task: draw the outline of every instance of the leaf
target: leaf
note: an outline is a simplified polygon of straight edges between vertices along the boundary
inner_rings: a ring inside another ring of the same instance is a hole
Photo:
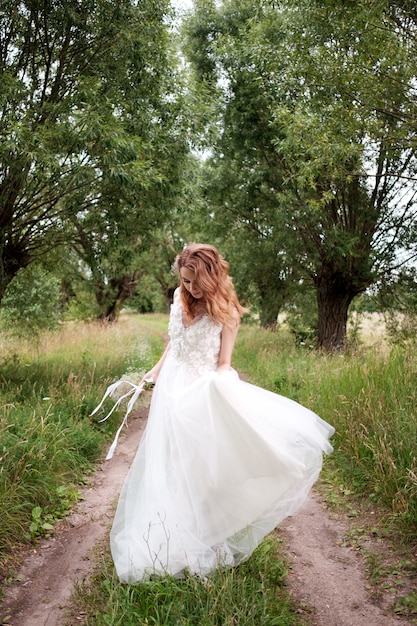
[[[42,512],[42,508],[38,506],[37,506],[32,509],[32,518],[37,521],[40,520]]]

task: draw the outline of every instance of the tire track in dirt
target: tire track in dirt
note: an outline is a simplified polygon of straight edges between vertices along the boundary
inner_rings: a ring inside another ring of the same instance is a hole
[[[310,613],[313,626],[398,626],[409,622],[401,619],[388,610],[386,612],[379,606],[373,603],[369,590],[370,585],[366,578],[363,558],[351,547],[344,545],[344,538],[347,534],[349,527],[344,516],[327,510],[326,504],[318,493],[313,490],[307,502],[295,516],[286,520],[281,524],[280,533],[286,545],[291,568],[288,578],[291,593],[299,606],[305,606]]]
[[[113,518],[115,503],[136,451],[146,423],[146,409],[141,409],[130,418],[128,428],[124,430],[112,461],[102,462],[83,491],[84,499],[76,505],[74,511],[56,531],[53,537],[41,540],[26,556],[19,571],[15,572],[20,582],[5,587],[3,600],[0,604],[0,623],[6,626],[61,626],[65,623],[67,608],[75,584],[88,577],[94,566],[94,548],[106,537]],[[407,622],[391,614],[385,615],[382,609],[373,603],[367,588],[363,561],[353,549],[343,545],[343,538],[349,527],[344,517],[329,512],[320,495],[313,491],[308,501],[298,513],[281,524],[280,533],[286,545],[291,565],[288,581],[291,593],[299,606],[306,607],[314,626],[398,626]]]
[[[74,510],[56,530],[53,537],[43,539],[26,555],[20,568],[14,575],[21,581],[4,588],[4,596],[0,606],[0,623],[9,626],[61,626],[65,621],[66,609],[76,582],[80,582],[87,577],[93,566],[94,548],[105,536],[113,519],[115,503],[141,438],[146,422],[146,410],[134,412],[129,420],[128,427],[124,430],[115,453],[111,461],[103,461],[92,477],[90,482],[83,490],[83,499],[75,506]]]

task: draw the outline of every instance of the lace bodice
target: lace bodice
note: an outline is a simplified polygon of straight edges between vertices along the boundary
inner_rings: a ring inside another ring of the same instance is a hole
[[[189,326],[185,326],[183,322],[183,313],[180,298],[176,296],[171,307],[170,319],[168,329],[171,341],[171,352],[174,357],[196,375],[201,375],[209,371],[216,369],[220,350],[221,335],[222,327],[214,323],[207,314],[196,320]]]

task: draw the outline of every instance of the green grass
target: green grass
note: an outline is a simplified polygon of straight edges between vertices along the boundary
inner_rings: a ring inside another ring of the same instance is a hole
[[[137,318],[126,317],[111,328],[93,324],[68,324],[60,331],[43,335],[40,342],[33,346],[28,342],[18,342],[1,337],[3,357],[0,363],[0,508],[2,515],[0,530],[0,571],[7,571],[13,550],[20,543],[33,540],[49,531],[54,522],[64,515],[80,493],[76,488],[101,454],[104,443],[112,436],[115,426],[115,419],[99,425],[97,417],[89,417],[108,384],[127,371],[145,370],[152,364],[163,343],[159,333],[151,332],[145,325],[138,329]]]
[[[352,353],[328,355],[294,347],[285,332],[275,334],[250,327],[242,327],[235,351],[234,365],[253,382],[297,401],[312,409],[337,429],[333,438],[334,452],[330,462],[352,491],[382,504],[394,516],[405,531],[415,536],[417,529],[417,358],[415,347],[394,347],[382,350],[363,346]]]
[[[1,565],[6,573],[13,547],[47,533],[55,520],[65,513],[77,497],[77,485],[94,465],[113,434],[120,416],[101,424],[89,416],[108,384],[125,373],[146,370],[159,358],[167,332],[167,315],[125,315],[113,326],[67,323],[60,332],[45,334],[36,346],[0,339],[4,356],[0,364],[0,506],[2,513],[0,532]],[[314,410],[335,427],[334,454],[325,460],[324,475],[336,492],[343,483],[343,493],[352,493],[386,509],[402,532],[415,539],[417,523],[416,412],[417,389],[416,380],[417,360],[413,346],[380,350],[375,346],[364,346],[343,355],[327,355],[296,346],[284,329],[275,334],[242,324],[234,355],[234,367],[253,383],[294,399]],[[96,575],[78,589],[76,604],[79,610],[75,623],[106,625],[246,625],[300,624],[300,617],[288,601],[285,586],[286,565],[277,536],[271,535],[246,563],[233,570],[216,572],[207,582],[193,576],[180,580],[169,578],[132,585],[121,585],[115,576],[107,546],[103,552]],[[407,611],[414,599],[407,596]]]
[[[122,585],[117,580],[110,561],[101,562],[100,570],[92,580],[79,586],[68,625],[78,617],[87,626],[136,626],[141,625],[164,626],[231,626],[235,625],[256,626],[295,626],[302,623],[288,599],[285,587],[286,565],[277,552],[278,538],[270,536],[258,548],[249,560],[235,569],[217,571],[205,581],[193,575],[183,579],[169,577],[141,582],[134,585]]]

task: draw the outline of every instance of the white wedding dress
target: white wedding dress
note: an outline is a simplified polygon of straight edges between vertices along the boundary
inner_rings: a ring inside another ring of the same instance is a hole
[[[295,513],[304,502],[321,469],[323,452],[330,453],[332,448],[328,440],[335,430],[314,413],[293,401],[240,380],[236,372],[216,373],[222,328],[205,315],[188,327],[184,325],[180,300],[177,294],[171,309],[169,332],[172,345],[163,365],[154,391],[146,430],[121,493],[111,533],[111,549],[118,576],[122,582],[131,583],[157,575],[182,575],[186,570],[204,577],[218,567],[235,565],[249,556],[262,539],[285,518]]]

